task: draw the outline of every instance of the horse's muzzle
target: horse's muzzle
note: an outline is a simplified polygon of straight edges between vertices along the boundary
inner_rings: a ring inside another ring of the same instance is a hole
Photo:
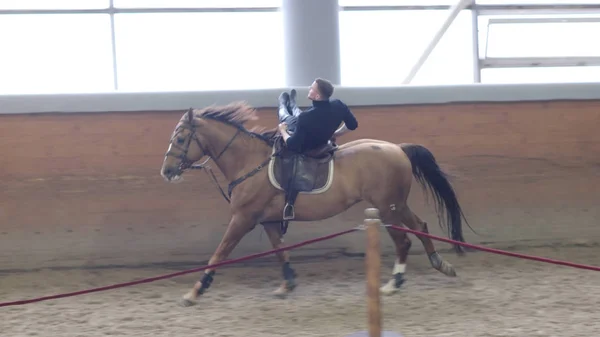
[[[171,167],[166,167],[161,171],[161,175],[166,181],[171,182],[179,180],[180,177],[183,171],[179,168]]]

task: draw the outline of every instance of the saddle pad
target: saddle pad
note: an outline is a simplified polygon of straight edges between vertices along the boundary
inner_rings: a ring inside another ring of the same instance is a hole
[[[315,185],[313,189],[309,191],[300,191],[299,194],[320,194],[325,192],[332,186],[334,175],[334,158],[327,163],[323,164],[319,164],[315,178]],[[268,163],[268,176],[271,183],[278,190],[284,191],[280,181],[278,181],[278,176],[276,173],[279,168],[278,166],[281,165],[281,160],[279,157],[275,157]],[[273,155],[275,152],[275,148],[273,148]]]

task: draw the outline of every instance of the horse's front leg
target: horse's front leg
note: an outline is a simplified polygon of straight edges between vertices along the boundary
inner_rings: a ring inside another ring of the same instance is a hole
[[[215,252],[209,261],[209,265],[211,265],[225,260],[241,240],[254,226],[254,220],[243,215],[234,215],[231,220],[223,237]],[[210,287],[215,273],[215,269],[206,269],[204,275],[201,280],[197,282],[194,286],[188,293],[184,295],[180,302],[181,305],[186,307],[195,305],[198,298],[201,295]]]
[[[295,271],[291,268],[289,260],[290,260],[290,256],[289,251],[284,251],[276,254],[282,266],[283,284],[276,290],[272,293],[277,297],[284,298],[289,292],[293,291],[296,286],[296,280],[295,282],[296,275]],[[284,247],[283,236],[280,222],[274,222],[272,223],[263,223],[264,229],[268,236],[273,248],[278,249]]]

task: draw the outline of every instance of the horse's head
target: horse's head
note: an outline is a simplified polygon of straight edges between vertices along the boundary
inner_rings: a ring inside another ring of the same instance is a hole
[[[244,126],[245,122],[257,119],[254,108],[243,102],[236,102],[223,106],[212,106],[199,110],[190,109],[182,116],[173,133],[161,169],[161,175],[167,182],[178,182],[182,180],[181,174],[195,162],[206,156],[213,160],[225,176],[229,179],[237,174],[237,170],[242,168],[245,159],[251,152],[252,147],[249,142],[236,142],[238,135],[245,135],[253,139],[259,139],[262,144],[266,143],[267,148],[260,147],[261,152],[268,151],[272,145],[272,136],[269,132],[261,134],[247,130]],[[227,156],[222,157],[226,152],[238,157],[225,159]]]
[[[182,180],[181,176],[184,170],[189,168],[195,162],[199,160],[204,156],[209,154],[203,145],[201,140],[201,136],[198,130],[202,128],[201,121],[194,118],[193,108],[190,108],[183,116],[173,132],[161,169],[161,175],[167,182],[177,182]]]

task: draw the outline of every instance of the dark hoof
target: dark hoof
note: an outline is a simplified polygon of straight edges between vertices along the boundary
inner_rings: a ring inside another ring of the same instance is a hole
[[[442,264],[438,270],[447,276],[452,277],[456,277],[457,275],[457,274],[453,266],[449,263],[445,261],[443,261]]]
[[[296,287],[297,286],[295,281],[293,280],[289,280],[284,282],[281,286],[272,293],[274,297],[281,299],[285,299]]]
[[[182,307],[188,307],[195,306],[197,303],[198,302],[187,299],[183,298],[177,303]]]
[[[295,280],[290,280],[286,282],[286,289],[289,291],[293,291],[297,286],[297,284]]]
[[[401,290],[401,286],[397,286],[396,280],[392,279],[391,279],[384,285],[380,287],[380,294],[384,296],[388,296],[393,295],[397,293]]]

